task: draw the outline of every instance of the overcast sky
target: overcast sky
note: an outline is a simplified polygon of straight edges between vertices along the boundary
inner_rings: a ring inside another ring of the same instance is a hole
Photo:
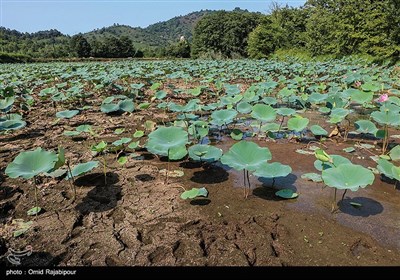
[[[97,28],[109,26],[115,23],[144,27],[157,22],[167,20],[176,16],[183,15],[203,9],[220,10],[218,9],[231,10],[237,7],[251,11],[258,11],[264,14],[268,12],[272,2],[276,2],[283,5],[296,6],[302,5],[307,1],[303,0],[278,0],[274,1],[270,0],[240,0],[159,0],[117,0],[113,1],[95,0],[5,0],[0,0],[0,25],[11,29],[15,29],[22,32],[35,32],[40,30],[57,29],[63,33],[72,35],[81,32],[87,32]]]

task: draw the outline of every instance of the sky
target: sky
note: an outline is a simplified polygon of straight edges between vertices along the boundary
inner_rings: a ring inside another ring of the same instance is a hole
[[[56,29],[65,34],[73,35],[82,32],[87,32],[97,28],[107,27],[115,23],[133,26],[145,27],[151,24],[170,19],[176,16],[184,15],[194,11],[198,11],[202,9],[221,10],[233,10],[236,6],[251,11],[256,11],[267,14],[273,1],[281,5],[287,5],[295,7],[302,5],[307,1],[303,0],[147,0],[81,0],[0,0],[0,25],[7,28],[14,29],[23,32],[36,32],[41,30]]]

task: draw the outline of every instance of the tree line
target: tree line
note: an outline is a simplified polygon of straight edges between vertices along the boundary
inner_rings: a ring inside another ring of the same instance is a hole
[[[203,17],[198,23],[194,30],[194,37],[192,47],[192,57],[214,57],[233,58],[238,57],[265,58],[278,51],[283,50],[298,52],[305,52],[311,56],[328,55],[335,57],[340,57],[350,55],[368,55],[379,58],[399,58],[400,44],[400,0],[308,0],[303,6],[296,8],[287,6],[283,7],[274,4],[269,15],[251,15],[239,11],[227,12],[223,11]]]
[[[94,36],[86,36],[82,34],[67,37],[56,30],[43,31],[31,34],[21,33],[0,28],[0,54],[9,53],[17,53],[21,57],[44,57],[48,58],[71,57],[102,57],[106,58],[143,57],[218,58],[266,58],[277,53],[304,53],[310,57],[327,55],[333,57],[340,57],[350,55],[366,55],[377,58],[390,58],[399,59],[400,47],[400,0],[308,0],[302,7],[294,7],[273,5],[269,14],[254,13],[237,8],[232,11],[218,11],[206,13],[198,20],[187,40],[176,38],[176,41],[166,45],[152,46],[140,45],[141,42],[133,42],[131,37],[127,36],[128,31],[116,35]]]

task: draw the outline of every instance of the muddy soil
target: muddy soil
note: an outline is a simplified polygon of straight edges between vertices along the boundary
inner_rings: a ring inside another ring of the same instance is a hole
[[[54,114],[44,103],[27,117],[28,125],[25,129],[0,137],[0,215],[1,223],[0,262],[2,266],[11,266],[6,257],[9,249],[22,250],[29,245],[33,248],[33,254],[21,258],[21,264],[29,266],[265,266],[319,266],[334,265],[353,266],[400,265],[399,217],[400,211],[400,198],[399,189],[377,177],[374,185],[354,193],[347,193],[343,201],[338,203],[336,212],[331,213],[332,189],[300,178],[303,173],[316,172],[313,166],[314,156],[296,153],[296,149],[305,149],[310,145],[321,146],[319,143],[306,143],[285,139],[275,141],[255,138],[255,142],[270,149],[274,160],[290,165],[294,171],[288,177],[277,179],[272,187],[272,181],[251,176],[252,192],[246,200],[243,196],[243,175],[220,164],[200,164],[185,160],[171,163],[171,168],[185,171],[182,178],[170,178],[167,185],[159,170],[167,167],[167,162],[142,150],[137,152],[143,157],[129,160],[123,168],[116,163],[114,154],[107,155],[108,169],[105,177],[100,167],[76,180],[77,199],[72,203],[72,193],[68,181],[40,177],[39,204],[45,211],[36,217],[27,216],[26,211],[34,205],[33,181],[5,177],[4,170],[20,151],[39,147],[55,151],[60,144],[66,149],[66,157],[74,164],[91,160],[90,146],[102,139],[112,141],[129,136],[147,120],[160,122],[169,117],[152,110],[118,116],[106,116],[95,107],[70,120],[54,123]],[[357,149],[352,155],[341,150],[359,141],[370,144],[375,140],[361,139],[349,139],[345,144],[339,136],[323,143],[328,153],[345,155],[354,162],[373,167],[377,165],[368,157],[373,154],[380,154],[378,150]],[[61,132],[88,122],[100,133],[98,139],[88,136],[73,139],[63,136]],[[207,187],[209,197],[187,201],[180,198],[182,191],[194,187]],[[12,222],[15,218],[34,222],[25,234],[15,238],[11,235],[15,229]],[[299,193],[299,198],[292,200],[280,199],[273,194],[280,188],[291,188]],[[226,152],[234,142],[226,139],[216,144]],[[127,128],[123,134],[117,136],[112,132],[119,127]],[[332,128],[315,118],[311,122],[322,124],[327,130]],[[350,202],[362,203],[362,208],[351,207]]]

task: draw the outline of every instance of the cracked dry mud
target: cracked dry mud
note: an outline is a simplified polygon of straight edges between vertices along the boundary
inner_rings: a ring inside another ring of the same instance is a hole
[[[269,147],[275,159],[292,166],[294,171],[290,182],[282,180],[277,185],[294,184],[301,196],[295,202],[275,198],[273,189],[264,186],[252,176],[252,184],[256,187],[248,199],[243,199],[242,188],[234,187],[241,184],[241,177],[216,165],[201,166],[187,161],[171,162],[171,169],[182,169],[186,174],[181,178],[171,178],[167,186],[158,171],[167,167],[167,162],[158,159],[144,151],[139,152],[144,156],[144,160],[130,160],[123,168],[113,161],[114,155],[108,155],[107,185],[100,167],[77,179],[77,200],[71,204],[71,193],[67,181],[42,178],[40,184],[40,205],[46,210],[35,219],[26,215],[26,211],[33,206],[33,190],[31,181],[6,178],[3,170],[21,150],[28,150],[39,146],[49,150],[61,145],[66,148],[66,155],[73,163],[88,161],[92,158],[88,147],[96,141],[89,138],[71,140],[62,135],[64,124],[53,125],[54,114],[36,110],[28,118],[28,127],[12,135],[0,135],[0,182],[2,189],[0,200],[1,237],[0,248],[0,263],[4,266],[10,266],[6,259],[8,249],[22,250],[28,245],[33,246],[33,254],[22,259],[23,265],[90,266],[234,266],[354,265],[400,265],[400,246],[396,237],[398,224],[394,215],[392,227],[385,225],[384,230],[376,232],[368,229],[367,225],[373,226],[388,218],[385,212],[376,215],[356,216],[350,220],[348,213],[330,213],[330,193],[311,182],[300,183],[300,174],[313,171],[313,158],[298,154],[293,151],[305,146],[297,143],[260,143]],[[137,122],[137,127],[128,127],[125,134],[130,135],[141,124],[144,116],[148,119],[156,112],[141,112],[142,116],[131,116],[107,117],[97,110],[90,110],[65,125],[76,126],[90,119],[95,127],[104,129],[100,139],[114,140],[125,135],[113,135],[113,129]],[[363,192],[356,195],[373,197],[384,205],[391,215],[399,213],[398,191],[378,180],[370,192]],[[16,218],[35,221],[32,228],[21,237],[13,238],[9,227],[11,220]],[[181,200],[182,188],[204,187],[209,190],[209,197],[190,201]],[[342,146],[332,143],[329,147],[330,151],[341,151]],[[225,151],[230,145],[224,144],[220,147]]]

